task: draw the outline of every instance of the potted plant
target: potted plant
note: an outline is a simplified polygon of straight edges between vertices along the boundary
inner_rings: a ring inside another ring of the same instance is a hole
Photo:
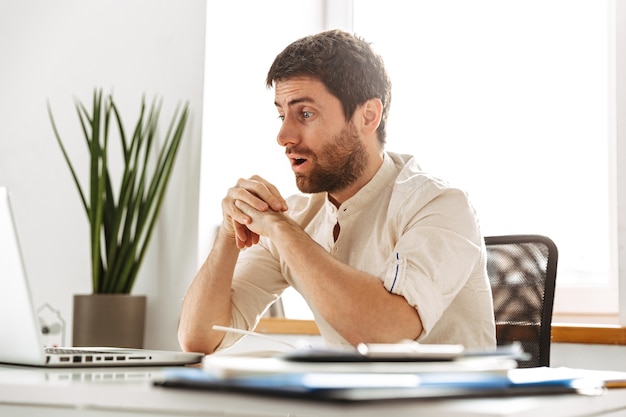
[[[110,346],[143,347],[143,339],[146,303],[146,297],[130,295],[146,252],[160,211],[189,114],[188,104],[176,109],[165,137],[159,146],[157,128],[162,104],[155,100],[148,109],[143,98],[139,116],[131,135],[125,130],[119,110],[110,94],[104,97],[101,90],[95,89],[91,111],[79,100],[74,101],[87,148],[90,163],[88,185],[83,186],[67,152],[56,126],[49,103],[48,111],[54,134],[69,168],[78,191],[89,223],[91,255],[92,294],[74,295],[73,346]],[[116,156],[121,159],[123,169],[114,176],[110,170]],[[119,137],[119,146],[113,146],[110,137],[116,129]],[[113,149],[122,151],[117,155],[111,155]],[[135,321],[136,327],[123,327]]]

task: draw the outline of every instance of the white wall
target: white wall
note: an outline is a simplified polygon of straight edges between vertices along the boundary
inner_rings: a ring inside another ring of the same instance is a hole
[[[195,271],[196,256],[199,159],[201,139],[206,2],[201,0],[131,0],[119,1],[97,0],[0,0],[0,184],[9,187],[25,262],[36,307],[46,303],[59,310],[68,325],[66,343],[71,343],[72,294],[91,292],[87,220],[72,180],[53,135],[46,111],[46,99],[50,101],[58,127],[74,159],[81,160],[84,145],[73,103],[73,97],[89,102],[94,87],[102,87],[105,93],[112,92],[129,126],[134,123],[143,93],[149,99],[157,95],[163,98],[162,127],[164,133],[174,108],[178,102],[190,101],[191,114],[158,229],[133,293],[149,295],[146,346],[164,348],[178,347],[176,329],[180,300]]]

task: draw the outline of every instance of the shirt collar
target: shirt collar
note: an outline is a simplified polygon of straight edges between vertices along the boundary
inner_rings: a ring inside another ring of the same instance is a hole
[[[326,194],[326,205],[330,213],[343,213],[347,214],[359,211],[362,208],[368,206],[371,200],[380,196],[384,188],[394,181],[396,173],[395,164],[391,157],[385,152],[383,152],[383,161],[380,168],[371,180],[366,184],[353,196],[341,204],[338,209],[328,200],[328,194]]]

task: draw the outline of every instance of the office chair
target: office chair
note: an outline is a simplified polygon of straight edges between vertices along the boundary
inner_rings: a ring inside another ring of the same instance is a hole
[[[552,318],[558,254],[557,247],[551,239],[538,235],[485,236],[487,255],[487,270],[492,289],[496,327],[496,336],[498,345],[510,344],[515,341],[520,342],[525,352],[531,355],[529,360],[518,360],[518,367],[528,367],[549,366],[550,360],[551,324]]]

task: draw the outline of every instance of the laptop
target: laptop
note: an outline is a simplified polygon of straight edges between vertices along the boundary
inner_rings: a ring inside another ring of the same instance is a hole
[[[85,347],[45,348],[39,322],[32,300],[20,249],[19,242],[10,204],[7,187],[0,187],[0,363],[48,367],[97,367],[120,366],[167,366],[199,363],[204,355],[199,353],[142,349],[106,347]]]

